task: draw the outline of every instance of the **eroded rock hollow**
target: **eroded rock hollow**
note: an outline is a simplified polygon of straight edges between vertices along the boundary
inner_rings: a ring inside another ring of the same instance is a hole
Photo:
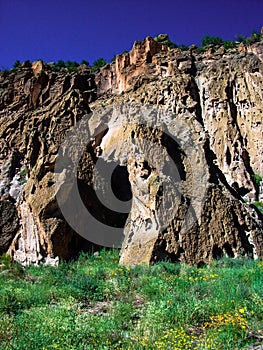
[[[25,62],[17,71],[0,72],[0,191],[1,197],[0,252],[9,252],[14,259],[24,264],[42,262],[53,263],[57,257],[65,259],[75,256],[79,251],[106,246],[121,247],[120,263],[130,265],[141,263],[153,263],[165,259],[199,265],[225,255],[231,257],[246,256],[255,258],[263,255],[263,231],[262,214],[251,203],[262,200],[262,184],[255,181],[255,174],[262,175],[263,131],[262,125],[263,117],[263,42],[227,51],[221,48],[214,52],[209,49],[201,54],[194,45],[186,51],[171,49],[149,37],[142,42],[135,42],[131,52],[117,56],[115,61],[93,74],[87,66],[79,66],[79,73],[53,72],[50,66],[38,61],[33,63]]]

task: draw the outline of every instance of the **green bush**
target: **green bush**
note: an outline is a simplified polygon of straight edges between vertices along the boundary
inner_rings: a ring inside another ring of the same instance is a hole
[[[21,185],[25,184],[27,182],[28,174],[28,170],[26,167],[22,169],[19,174],[19,181]]]
[[[78,70],[79,63],[75,61],[71,61],[69,60],[65,61],[61,60],[58,60],[57,63],[54,63],[50,65],[50,69],[51,67],[52,71],[59,72],[59,71],[64,69],[64,70],[69,73],[76,72],[77,74]]]
[[[252,44],[260,41],[261,39],[261,34],[259,32],[255,31],[253,31],[253,33],[247,38],[246,39],[246,43],[248,44]]]
[[[76,61],[72,61],[68,60],[65,63],[65,67],[69,73],[74,72],[78,72],[78,69],[77,69],[79,65]]]
[[[227,50],[231,49],[236,48],[237,45],[236,42],[232,41],[224,41],[224,42],[223,44],[225,49]]]
[[[14,70],[15,69],[20,67],[21,65],[21,64],[20,60],[16,60],[13,65]]]
[[[172,49],[177,47],[177,45],[171,41],[168,35],[169,34],[160,34],[153,39],[156,41],[162,43]]]
[[[92,67],[93,71],[97,71],[98,70],[107,64],[106,60],[104,58],[100,58],[95,61],[93,63]]]
[[[21,265],[17,263],[14,263],[11,258],[10,255],[6,254],[2,254],[1,256],[0,254],[0,267],[1,265],[0,271],[1,271],[5,274],[6,270],[12,276],[18,277],[22,277],[23,275],[23,271],[24,271]]]
[[[257,202],[253,202],[252,205],[254,205],[262,214],[263,212],[263,202],[261,201],[255,201]]]
[[[183,51],[189,50],[188,49],[189,47],[183,44],[179,44],[181,45],[177,45],[179,46],[177,47]]]
[[[57,65],[56,63],[57,67],[61,68],[65,68],[65,62],[62,60],[58,60]]]
[[[246,45],[249,45],[258,42],[262,39],[262,37],[260,33],[256,31],[253,31],[251,35],[247,37],[241,36],[243,35],[238,35],[237,37],[237,41]]]
[[[86,65],[89,66],[89,62],[83,59],[80,64],[82,65]]]
[[[244,36],[240,35],[237,36],[237,41],[240,43],[244,43],[245,45],[246,41],[246,38]]]
[[[216,36],[212,36],[206,35],[202,38],[201,43],[202,47],[204,48],[208,46],[213,45],[211,46],[219,45],[223,44],[223,40],[220,37]]]
[[[258,187],[259,187],[260,184],[262,180],[262,176],[259,174],[252,174],[253,179]]]

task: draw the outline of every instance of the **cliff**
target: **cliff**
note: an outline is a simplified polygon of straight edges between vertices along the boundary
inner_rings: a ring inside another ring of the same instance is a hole
[[[49,66],[40,61],[32,63],[26,62],[18,70],[0,74],[0,187],[1,195],[0,250],[10,252],[15,259],[25,264],[60,258],[66,259],[93,246],[122,246],[120,260],[122,264],[152,263],[162,259],[200,265],[223,255],[234,257],[242,255],[254,257],[263,256],[263,233],[262,214],[249,203],[262,198],[261,187],[255,181],[253,174],[262,174],[262,144],[263,42],[227,51],[222,47],[200,53],[194,45],[186,51],[171,48],[148,37],[142,42],[135,42],[131,52],[117,56],[115,61],[93,75],[86,66],[79,68],[79,73],[53,72]]]

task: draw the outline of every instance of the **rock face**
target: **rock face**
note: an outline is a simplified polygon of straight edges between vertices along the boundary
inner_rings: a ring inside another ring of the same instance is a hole
[[[214,154],[209,148],[209,135],[204,132],[202,125],[188,112],[176,115],[166,110],[157,112],[148,105],[147,110],[148,114],[139,107],[135,105],[132,110],[122,110],[122,106],[117,109],[117,113],[108,113],[108,131],[103,137],[100,144],[101,150],[99,157],[106,162],[117,162],[121,159],[121,166],[126,167],[133,197],[131,210],[125,226],[125,236],[121,251],[120,263],[127,265],[134,265],[140,263],[152,263],[165,259],[200,265],[224,255],[232,257],[243,255],[256,257],[262,255],[262,217],[254,210],[241,202],[241,197],[234,189],[229,186],[224,175],[217,165],[213,162]],[[118,119],[114,119],[113,115],[118,115]]]
[[[54,258],[58,256],[64,259],[69,258],[90,244],[72,230],[62,216],[56,204],[56,199],[54,190],[53,169],[59,146],[68,129],[90,111],[88,103],[94,99],[96,95],[94,77],[86,74],[70,75],[52,72],[44,67],[42,62],[38,62],[10,74],[1,78],[0,116],[1,120],[0,131],[1,136],[0,185],[1,195],[12,195],[17,202],[17,209],[21,223],[12,233],[15,237],[9,249],[15,259],[23,263],[37,263],[48,257]],[[5,221],[5,214],[1,212]]]
[[[1,202],[1,224],[0,252],[9,251],[15,259],[24,264],[59,258],[68,259],[82,250],[91,249],[93,244],[110,246],[122,243],[120,262],[124,264],[152,263],[164,259],[201,265],[221,256],[263,256],[263,231],[262,216],[256,208],[245,203],[257,200],[262,195],[253,175],[263,173],[262,162],[263,144],[262,111],[263,42],[229,51],[221,49],[199,53],[195,46],[186,51],[172,49],[148,37],[142,42],[135,42],[131,52],[117,56],[115,61],[93,75],[82,66],[78,73],[54,72],[41,61],[24,63],[16,72],[0,73],[0,189],[2,196],[11,196],[14,203],[5,200]],[[92,230],[82,217],[82,207],[77,205],[74,198],[74,177],[76,173],[79,195],[86,208],[98,222],[104,221],[113,231],[122,232],[114,238],[104,237],[95,224]],[[124,212],[119,209],[107,210],[115,203],[110,194],[110,188],[120,201],[130,201]],[[98,168],[99,161],[106,166],[117,165],[112,177],[100,176]],[[77,130],[68,143],[62,144],[68,130]],[[67,159],[65,167],[56,167],[57,158]],[[4,208],[11,205],[10,220]],[[74,221],[67,220],[67,216],[73,213]],[[104,206],[100,204],[100,193],[105,202]]]
[[[151,51],[149,42],[155,42],[150,38],[146,38],[144,43],[140,43],[140,51],[136,41],[131,52],[117,57],[116,64],[105,68],[96,79],[100,90],[114,92],[129,92],[131,96],[129,100],[146,104],[151,103],[172,108],[176,114],[182,113],[187,110],[191,112],[209,134],[211,148],[215,153],[218,164],[232,186],[243,195],[247,193],[255,200],[257,191],[251,178],[252,168],[255,173],[262,174],[263,170],[262,161],[263,144],[262,137],[262,110],[261,106],[262,94],[262,70],[263,66],[262,53],[262,44],[256,44],[248,48],[247,52],[221,53],[209,54],[209,50],[202,56],[196,54],[196,48],[182,53],[179,49],[170,50],[162,45],[155,47],[155,54],[151,56],[150,64],[146,59]]]
[[[0,223],[0,254],[6,252],[15,236],[15,233],[19,226],[19,222],[16,208],[14,204],[8,200],[1,200],[0,203],[0,210],[1,214]]]

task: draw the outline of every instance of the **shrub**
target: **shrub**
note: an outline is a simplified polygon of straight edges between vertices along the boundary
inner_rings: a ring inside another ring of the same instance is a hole
[[[78,69],[79,64],[78,62],[69,60],[65,61],[61,60],[58,60],[57,63],[52,63],[50,66],[51,70],[57,72],[63,69],[67,71],[69,73],[76,72],[77,74],[78,70],[77,67]]]
[[[20,171],[19,176],[19,181],[21,185],[25,184],[27,182],[28,176],[28,169],[26,168],[22,168],[24,169]]]
[[[21,265],[17,263],[14,263],[11,258],[8,254],[3,254],[1,255],[0,256],[0,270],[1,272],[6,271],[12,276],[18,278],[23,276],[23,271],[24,271]]]
[[[223,40],[219,37],[217,36],[213,36],[205,35],[201,41],[202,47],[206,47],[210,45],[214,46],[215,45],[219,45],[223,44]]]
[[[237,41],[240,43],[244,43],[245,45],[246,41],[246,38],[244,36],[240,35],[237,36]]]
[[[176,44],[171,41],[168,35],[169,34],[160,34],[154,38],[155,41],[165,44],[167,46],[172,49],[172,48],[176,48],[177,46]]]
[[[60,68],[64,68],[65,66],[65,62],[62,60],[58,60],[57,64],[55,65]]]
[[[237,44],[233,41],[224,41],[224,42],[223,44],[225,49],[227,50],[235,48]]]
[[[248,44],[252,44],[260,41],[261,40],[261,36],[259,32],[255,31],[253,31],[251,35],[252,36],[250,36],[246,39],[246,43]]]
[[[254,205],[262,214],[263,212],[263,202],[261,201],[262,202],[259,201],[255,201],[257,202],[253,202],[252,205]]]
[[[188,50],[188,46],[184,45],[185,44],[181,44],[177,47],[180,49],[183,51],[184,51]]]
[[[21,64],[20,60],[16,60],[13,65],[14,70],[15,68],[19,68],[21,65]]]
[[[258,174],[252,174],[253,179],[257,186],[259,187],[260,183],[262,180],[262,176]]]
[[[86,65],[89,66],[89,62],[83,59],[80,64],[82,65]]]
[[[78,72],[78,69],[77,69],[79,65],[76,61],[72,61],[68,60],[65,62],[65,66],[67,70],[69,73],[74,72]]]
[[[97,71],[98,70],[107,64],[106,60],[104,58],[100,58],[95,61],[94,62],[92,67],[94,71]]]

